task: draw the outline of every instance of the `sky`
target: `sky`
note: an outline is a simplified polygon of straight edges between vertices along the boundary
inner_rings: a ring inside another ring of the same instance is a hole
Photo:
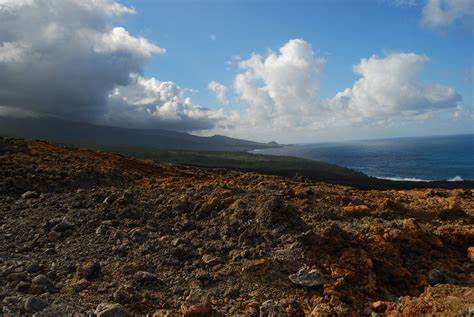
[[[474,133],[474,0],[402,0],[318,1],[226,0],[222,1],[80,0],[0,0],[0,116],[51,116],[108,125],[141,128],[162,128],[204,135],[221,134],[254,140],[298,143],[407,136]]]

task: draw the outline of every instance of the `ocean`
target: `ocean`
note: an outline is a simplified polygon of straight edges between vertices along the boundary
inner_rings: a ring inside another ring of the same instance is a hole
[[[357,170],[374,177],[395,180],[427,181],[432,180],[448,180],[452,181],[465,180],[474,180],[474,134],[468,135],[418,137],[352,141],[295,145],[285,146],[281,148],[258,150],[258,153],[301,157],[335,164]]]

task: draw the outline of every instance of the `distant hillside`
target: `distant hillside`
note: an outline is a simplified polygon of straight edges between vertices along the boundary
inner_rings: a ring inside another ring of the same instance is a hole
[[[0,135],[33,139],[43,139],[55,142],[71,144],[94,146],[105,146],[138,147],[160,149],[191,150],[220,151],[228,151],[233,152],[280,146],[273,142],[267,144],[216,135],[211,137],[200,137],[186,133],[159,129],[132,129],[104,126],[61,120],[53,118],[12,118],[0,117]]]
[[[196,151],[160,150],[154,149],[115,147],[101,147],[100,150],[108,151],[136,158],[191,166],[228,169],[291,177],[301,177],[315,181],[321,181],[334,184],[351,186],[360,189],[403,189],[426,188],[474,188],[474,181],[430,181],[422,182],[386,180],[368,176],[360,172],[347,168],[328,163],[295,157],[268,155],[240,152]]]

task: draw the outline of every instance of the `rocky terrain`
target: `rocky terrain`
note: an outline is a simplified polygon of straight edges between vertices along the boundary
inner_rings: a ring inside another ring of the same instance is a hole
[[[474,189],[358,190],[354,188],[289,178],[221,169],[207,169],[143,161],[105,152],[59,147],[38,141],[25,141],[0,138],[0,313],[6,316],[30,315],[41,316],[274,316],[417,316],[421,315],[470,316],[474,315]]]

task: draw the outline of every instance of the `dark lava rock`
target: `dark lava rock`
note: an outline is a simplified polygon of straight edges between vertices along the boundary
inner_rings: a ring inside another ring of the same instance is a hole
[[[32,283],[37,286],[45,288],[50,289],[53,287],[53,283],[46,275],[42,274],[39,275],[32,279]]]
[[[38,297],[34,296],[29,296],[26,300],[24,304],[24,308],[27,313],[35,313],[40,311],[47,307],[48,305],[45,301]]]
[[[95,279],[99,277],[100,276],[101,268],[100,264],[97,262],[87,262],[77,268],[77,273],[78,277],[83,278],[90,281]]]
[[[446,277],[444,273],[440,270],[436,269],[434,269],[429,272],[428,279],[431,285],[442,284],[446,282]]]

